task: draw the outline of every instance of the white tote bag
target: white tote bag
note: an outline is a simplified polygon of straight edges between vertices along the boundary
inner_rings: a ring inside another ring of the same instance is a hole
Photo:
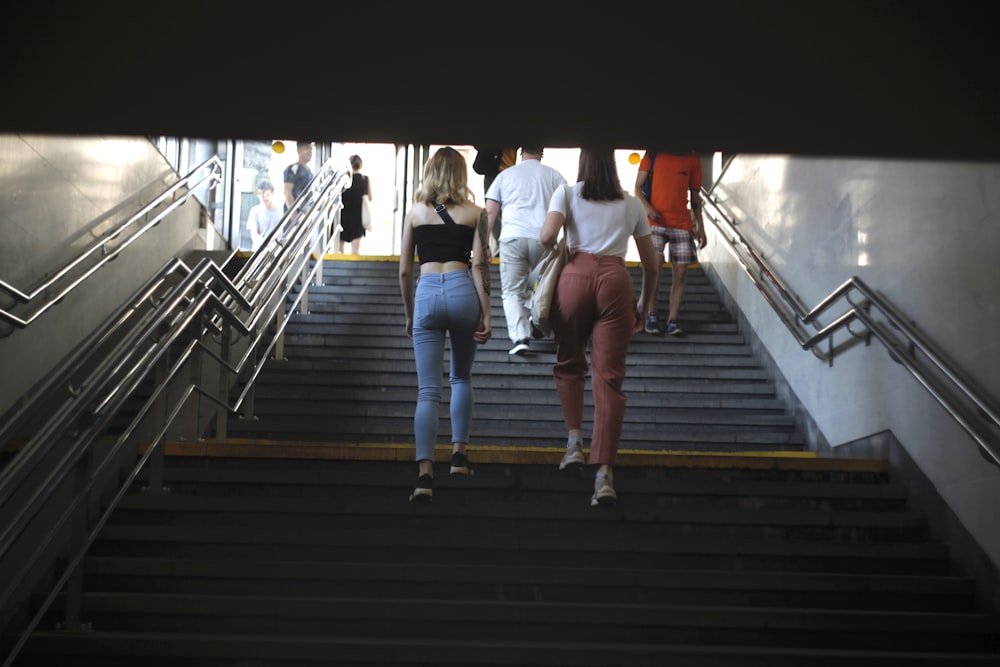
[[[367,195],[364,195],[361,199],[362,204],[361,205],[363,227],[367,231],[371,231],[372,223],[369,202]]]
[[[546,336],[551,335],[552,330],[550,318],[551,309],[560,273],[568,258],[568,249],[566,245],[566,228],[570,221],[571,203],[571,186],[567,185],[563,187],[566,200],[566,222],[563,228],[563,232],[554,248],[547,253],[529,275],[529,284],[533,285],[530,307],[531,324]]]

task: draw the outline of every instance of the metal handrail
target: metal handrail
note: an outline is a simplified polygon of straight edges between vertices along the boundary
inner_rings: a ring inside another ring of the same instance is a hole
[[[29,291],[25,291],[0,279],[0,289],[14,299],[16,304],[30,304],[41,295],[47,296],[27,317],[20,317],[0,307],[0,319],[18,329],[25,328],[107,264],[117,258],[119,254],[188,200],[204,184],[211,190],[222,180],[223,164],[218,156],[213,156],[173,184],[132,216],[116,226],[82,252]],[[67,279],[72,272],[99,252],[100,256],[90,268],[75,278]],[[129,232],[128,236],[113,249],[109,249],[109,244],[125,232]],[[50,295],[50,290],[59,283],[68,279],[68,283]],[[0,337],[10,335],[16,328],[0,334]],[[134,228],[142,220],[142,226]]]
[[[0,472],[0,511],[10,519],[0,530],[0,560],[7,556],[13,574],[0,582],[0,609],[6,609],[38,563],[54,563],[60,539],[75,533],[77,540],[61,554],[67,566],[52,575],[50,593],[29,619],[4,659],[3,667],[9,667],[60,592],[79,574],[79,564],[130,485],[145,467],[151,480],[161,476],[162,444],[181,415],[192,412],[189,400],[205,398],[218,407],[218,423],[239,410],[249,393],[246,388],[234,402],[229,400],[229,388],[242,372],[250,376],[249,387],[267,359],[257,357],[262,345],[268,353],[284,335],[283,310],[297,285],[302,285],[292,299],[293,307],[304,300],[308,285],[321,275],[322,259],[331,244],[330,221],[340,208],[342,191],[350,185],[352,169],[330,160],[233,279],[209,257],[192,267],[174,257],[98,330],[36,386],[30,397],[0,424],[0,447],[12,441],[37,412],[45,411],[45,421]],[[102,443],[112,420],[151,374],[155,374],[153,390],[114,443]],[[203,385],[200,372],[183,387],[173,386],[185,365],[200,369],[199,352],[218,362],[220,382],[216,392]],[[121,454],[129,454],[142,422],[151,412],[156,419],[154,437],[126,474],[119,471]],[[42,533],[33,528],[48,497],[69,485],[73,496],[48,516]],[[80,515],[90,509],[95,494],[112,498],[84,528],[79,527]],[[78,586],[68,586],[66,618],[79,619],[79,601],[72,593]],[[247,349],[235,363],[229,356],[241,339]],[[100,488],[103,479],[113,479],[114,489]],[[269,321],[278,321],[270,341]],[[27,557],[13,559],[14,546]]]
[[[903,365],[980,447],[982,455],[993,464],[1000,465],[1000,409],[995,401],[952,362],[891,303],[857,276],[851,277],[811,309],[807,309],[748,240],[712,194],[712,190],[702,189],[702,198],[712,209],[704,208],[705,217],[712,222],[745,273],[801,347],[831,365],[836,356],[860,341],[867,343],[873,337],[884,344],[893,360]],[[849,307],[826,327],[819,324],[820,316],[844,301]],[[840,346],[833,345],[833,335],[844,328],[853,337]],[[855,321],[865,326],[865,331],[855,332],[850,327]],[[889,323],[880,322],[872,316],[873,309]],[[826,352],[820,351],[818,345],[827,342]],[[807,324],[818,331],[810,334]],[[854,294],[860,295],[860,300],[851,299]]]

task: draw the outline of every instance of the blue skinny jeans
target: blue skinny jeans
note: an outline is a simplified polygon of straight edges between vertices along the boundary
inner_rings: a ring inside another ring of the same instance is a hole
[[[477,348],[473,335],[481,320],[481,309],[471,273],[463,270],[437,274],[423,274],[418,277],[414,303],[413,341],[418,383],[418,395],[414,418],[416,461],[433,460],[438,434],[446,333],[449,337],[451,350],[450,379],[451,390],[450,413],[453,442],[468,443],[474,401],[471,374]]]

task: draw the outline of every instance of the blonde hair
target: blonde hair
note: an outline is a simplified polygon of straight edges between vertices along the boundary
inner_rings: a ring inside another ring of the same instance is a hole
[[[476,201],[474,195],[468,187],[468,170],[465,158],[457,151],[449,146],[438,149],[425,163],[421,183],[415,194],[414,200],[419,203],[459,204]]]

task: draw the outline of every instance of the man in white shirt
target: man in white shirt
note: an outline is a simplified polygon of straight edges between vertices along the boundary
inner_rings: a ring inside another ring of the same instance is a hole
[[[485,196],[490,235],[498,215],[502,212],[503,222],[499,238],[502,299],[509,338],[514,344],[509,353],[514,356],[529,352],[531,338],[530,309],[531,286],[527,283],[531,270],[543,257],[545,250],[539,240],[541,229],[552,195],[566,180],[557,170],[541,163],[544,148],[521,146],[521,162],[500,172],[490,186]]]
[[[270,233],[279,223],[283,216],[283,210],[278,207],[274,197],[274,186],[268,181],[262,181],[258,187],[258,195],[261,202],[251,208],[248,215],[247,225],[253,243],[252,248],[255,252]]]

